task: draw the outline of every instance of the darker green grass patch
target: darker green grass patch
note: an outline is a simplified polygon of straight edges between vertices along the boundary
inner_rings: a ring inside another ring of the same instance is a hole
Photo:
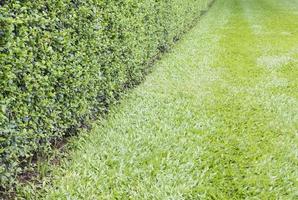
[[[255,85],[264,76],[265,70],[261,68],[256,68],[256,58],[260,53],[256,47],[256,42],[257,40],[253,34],[246,19],[243,16],[241,6],[239,2],[233,2],[233,12],[231,18],[226,26],[222,28],[219,32],[221,36],[220,44],[219,57],[214,65],[224,71],[225,80],[234,85],[251,86]]]

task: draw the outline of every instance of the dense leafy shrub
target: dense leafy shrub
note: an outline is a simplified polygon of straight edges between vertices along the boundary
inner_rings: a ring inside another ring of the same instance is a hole
[[[11,185],[14,181],[16,175],[22,172],[22,167],[35,152],[46,152],[51,142],[62,137],[67,133],[81,126],[93,114],[104,112],[108,104],[113,103],[122,90],[139,82],[144,75],[143,70],[151,59],[162,50],[170,46],[175,38],[179,37],[200,13],[201,8],[205,7],[208,0],[105,0],[5,0],[0,3],[0,121],[1,161],[0,165],[1,185]]]

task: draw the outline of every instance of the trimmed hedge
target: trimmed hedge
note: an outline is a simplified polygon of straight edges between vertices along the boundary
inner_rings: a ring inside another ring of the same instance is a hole
[[[206,8],[207,0],[56,0],[1,0],[0,5],[0,144],[1,161],[0,168],[0,186],[10,186],[15,183],[16,176],[22,172],[24,166],[28,166],[30,158],[37,152],[49,152],[51,142],[80,127],[93,115],[104,112],[109,104],[113,103],[124,89],[140,82],[144,75],[144,69],[159,52],[168,48],[193,22],[200,14],[200,10]]]

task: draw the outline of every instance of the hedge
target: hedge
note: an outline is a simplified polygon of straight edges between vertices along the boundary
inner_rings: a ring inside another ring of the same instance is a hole
[[[1,0],[0,5],[0,138],[0,185],[5,188],[16,184],[17,176],[23,172],[25,166],[30,165],[29,161],[36,152],[45,152],[50,151],[51,143],[82,126],[92,116],[106,111],[108,105],[116,101],[119,95],[125,88],[130,87],[140,82],[144,75],[144,71],[152,59],[160,52],[168,48],[194,21],[200,15],[200,11],[206,7],[209,0],[66,0]]]

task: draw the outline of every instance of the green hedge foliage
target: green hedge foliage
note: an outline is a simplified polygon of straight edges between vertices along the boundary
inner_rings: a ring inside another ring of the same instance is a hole
[[[140,82],[144,75],[144,70],[150,61],[160,52],[168,48],[195,20],[200,15],[200,11],[206,7],[208,0],[67,0],[1,0],[0,5],[0,133],[0,150],[1,156],[0,171],[1,185],[11,186],[15,182],[17,174],[21,174],[24,166],[28,166],[29,159],[34,153],[50,151],[50,143],[83,125],[86,120],[95,114],[104,112],[108,105],[115,101],[123,90]]]

